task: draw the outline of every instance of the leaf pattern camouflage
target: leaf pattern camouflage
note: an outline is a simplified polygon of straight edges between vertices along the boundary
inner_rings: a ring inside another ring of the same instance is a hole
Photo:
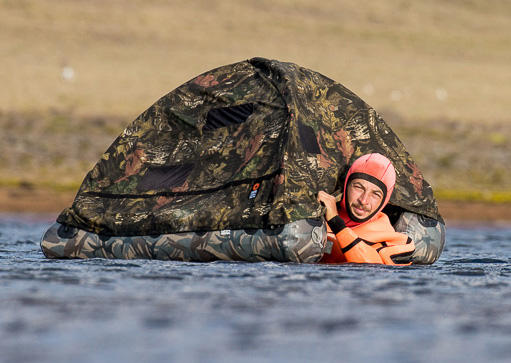
[[[209,262],[217,260],[229,260],[255,262],[266,261],[305,263],[318,262],[323,254],[327,233],[326,224],[323,219],[301,220],[273,229],[211,231],[202,233],[198,232],[186,232],[156,236],[110,237],[100,236],[90,232],[56,223],[46,231],[41,240],[41,248],[47,258],[83,258],[152,259],[203,262]]]
[[[362,154],[377,152],[387,156],[393,163],[397,172],[397,184],[390,203],[403,209],[442,221],[433,192],[402,143],[376,111],[342,85],[318,73],[294,64],[259,58],[255,58],[215,69],[198,76],[164,96],[136,119],[113,143],[85,178],[71,207],[64,210],[58,218],[57,222],[105,236],[144,236],[186,232],[204,232],[227,229],[266,228],[285,225],[301,219],[322,217],[323,209],[315,199],[319,189],[332,193],[341,186],[349,165]],[[224,125],[214,124],[222,115],[226,115]]]
[[[438,221],[414,213],[404,212],[400,216],[394,227],[396,231],[407,235],[415,242],[415,250],[412,256],[412,264],[432,264],[438,260],[443,250],[445,243],[445,225]]]

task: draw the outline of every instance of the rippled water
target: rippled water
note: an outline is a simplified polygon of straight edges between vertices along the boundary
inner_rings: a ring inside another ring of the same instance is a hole
[[[216,262],[207,264],[136,260],[46,260],[40,252],[38,239],[54,220],[39,216],[5,216],[0,217],[0,362],[261,362],[300,361],[343,362],[509,362],[511,357],[511,227],[488,228],[448,226],[447,246],[440,260],[432,266],[395,267],[364,265],[327,266],[268,263]]]

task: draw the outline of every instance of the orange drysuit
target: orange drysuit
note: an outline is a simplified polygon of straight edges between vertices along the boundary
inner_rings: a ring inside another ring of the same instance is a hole
[[[341,263],[345,262],[364,263],[375,263],[393,265],[406,265],[411,264],[411,258],[415,248],[415,244],[407,235],[395,231],[386,214],[381,212],[389,200],[394,188],[396,176],[392,163],[385,157],[379,154],[369,154],[361,157],[354,162],[347,175],[344,187],[345,192],[338,206],[338,215],[328,221],[328,237],[325,252],[319,263]],[[370,181],[379,186],[384,195],[381,205],[369,216],[363,220],[358,219],[346,208],[347,192],[347,185],[354,178],[362,178]]]
[[[351,228],[347,227],[335,234],[328,228],[327,242],[326,251],[319,263],[341,263],[345,262],[364,263],[372,263],[392,265],[411,264],[411,256],[415,250],[415,246],[412,240],[406,235],[395,231],[390,222],[386,214],[380,212],[373,221]]]

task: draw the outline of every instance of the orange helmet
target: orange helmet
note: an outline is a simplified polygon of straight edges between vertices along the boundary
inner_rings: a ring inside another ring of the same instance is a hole
[[[382,210],[389,201],[395,186],[396,176],[395,169],[390,160],[381,154],[375,153],[362,156],[355,161],[349,170],[346,177],[343,196],[341,202],[341,209],[339,213],[348,227],[358,225],[370,221],[375,218],[376,214]],[[354,216],[346,206],[346,196],[348,183],[355,178],[360,178],[371,182],[379,187],[384,194],[381,205],[369,216],[362,220]]]

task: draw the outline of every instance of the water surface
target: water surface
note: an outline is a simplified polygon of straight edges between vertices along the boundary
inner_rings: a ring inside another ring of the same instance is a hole
[[[337,266],[232,262],[194,263],[136,260],[47,260],[39,250],[39,239],[55,218],[29,215],[1,215],[0,223],[0,362],[225,362],[358,362],[367,361],[390,362],[510,362],[511,355],[511,227],[458,227],[448,225],[447,246],[440,260],[432,266],[399,267],[368,265],[347,265]]]

